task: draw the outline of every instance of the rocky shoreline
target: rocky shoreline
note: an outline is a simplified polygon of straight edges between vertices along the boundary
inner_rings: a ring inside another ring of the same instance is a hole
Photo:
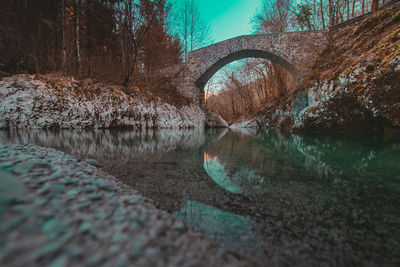
[[[198,104],[194,103],[178,107],[167,103],[156,97],[150,98],[142,95],[137,91],[127,94],[122,87],[88,81],[80,81],[64,77],[54,77],[49,75],[38,78],[32,75],[26,75],[20,74],[0,80],[0,129],[19,128],[37,128],[77,129],[92,128],[99,129],[120,127],[140,129],[155,128],[159,129],[172,128],[227,127],[226,123],[220,116],[204,111]]]
[[[275,101],[254,117],[245,122],[237,123],[232,127],[265,128],[277,128],[295,131],[310,131],[387,130],[400,130],[400,32],[399,28],[400,14],[400,4],[398,3],[381,10],[375,15],[366,16],[358,25],[345,25],[331,32],[331,41],[321,53],[314,64],[309,78],[298,91]]]
[[[135,191],[121,184],[114,178],[95,167],[96,162],[92,160],[79,160],[56,150],[29,145],[17,145],[0,143],[0,214],[2,222],[0,226],[0,265],[15,266],[72,266],[77,264],[85,266],[130,266],[251,266],[246,262],[241,260],[201,234],[194,232],[179,220],[167,213],[156,209],[152,203],[142,197]]]

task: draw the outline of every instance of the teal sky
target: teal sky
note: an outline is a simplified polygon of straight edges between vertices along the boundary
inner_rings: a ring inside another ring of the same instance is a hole
[[[199,8],[204,21],[210,25],[211,37],[215,43],[217,42],[242,35],[253,33],[252,27],[250,23],[251,19],[259,8],[261,7],[261,0],[197,0],[197,4]]]

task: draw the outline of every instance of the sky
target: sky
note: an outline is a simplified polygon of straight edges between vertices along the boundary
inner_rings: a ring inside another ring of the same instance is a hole
[[[251,34],[253,31],[250,21],[260,7],[262,0],[197,0],[197,4],[204,21],[210,25],[211,37],[214,43],[242,35]]]

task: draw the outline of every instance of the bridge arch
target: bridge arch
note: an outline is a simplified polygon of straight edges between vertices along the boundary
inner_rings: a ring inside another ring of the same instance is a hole
[[[296,79],[298,75],[296,68],[292,64],[281,57],[267,51],[251,49],[247,49],[243,50],[237,51],[220,59],[212,65],[202,74],[200,76],[195,82],[196,86],[203,90],[210,78],[223,67],[233,62],[241,59],[250,58],[261,58],[269,60],[274,63],[278,64],[287,70]]]
[[[190,53],[188,59],[184,65],[184,70],[180,77],[178,85],[178,92],[184,96],[202,102],[204,95],[204,87],[209,79],[220,69],[231,62],[245,58],[264,58],[280,65],[292,74],[297,84],[301,83],[305,77],[307,77],[311,66],[320,50],[325,47],[327,40],[325,31],[310,31],[308,32],[274,33],[270,34],[247,35],[234,38],[201,48]]]

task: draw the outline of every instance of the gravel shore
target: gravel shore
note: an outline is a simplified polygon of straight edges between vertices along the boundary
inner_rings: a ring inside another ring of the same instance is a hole
[[[0,265],[5,266],[130,266],[249,266],[249,264],[239,259],[211,240],[187,227],[179,220],[167,213],[156,209],[152,203],[142,197],[135,191],[119,183],[116,179],[97,168],[94,160],[80,160],[56,150],[32,145],[15,145],[0,142]]]

